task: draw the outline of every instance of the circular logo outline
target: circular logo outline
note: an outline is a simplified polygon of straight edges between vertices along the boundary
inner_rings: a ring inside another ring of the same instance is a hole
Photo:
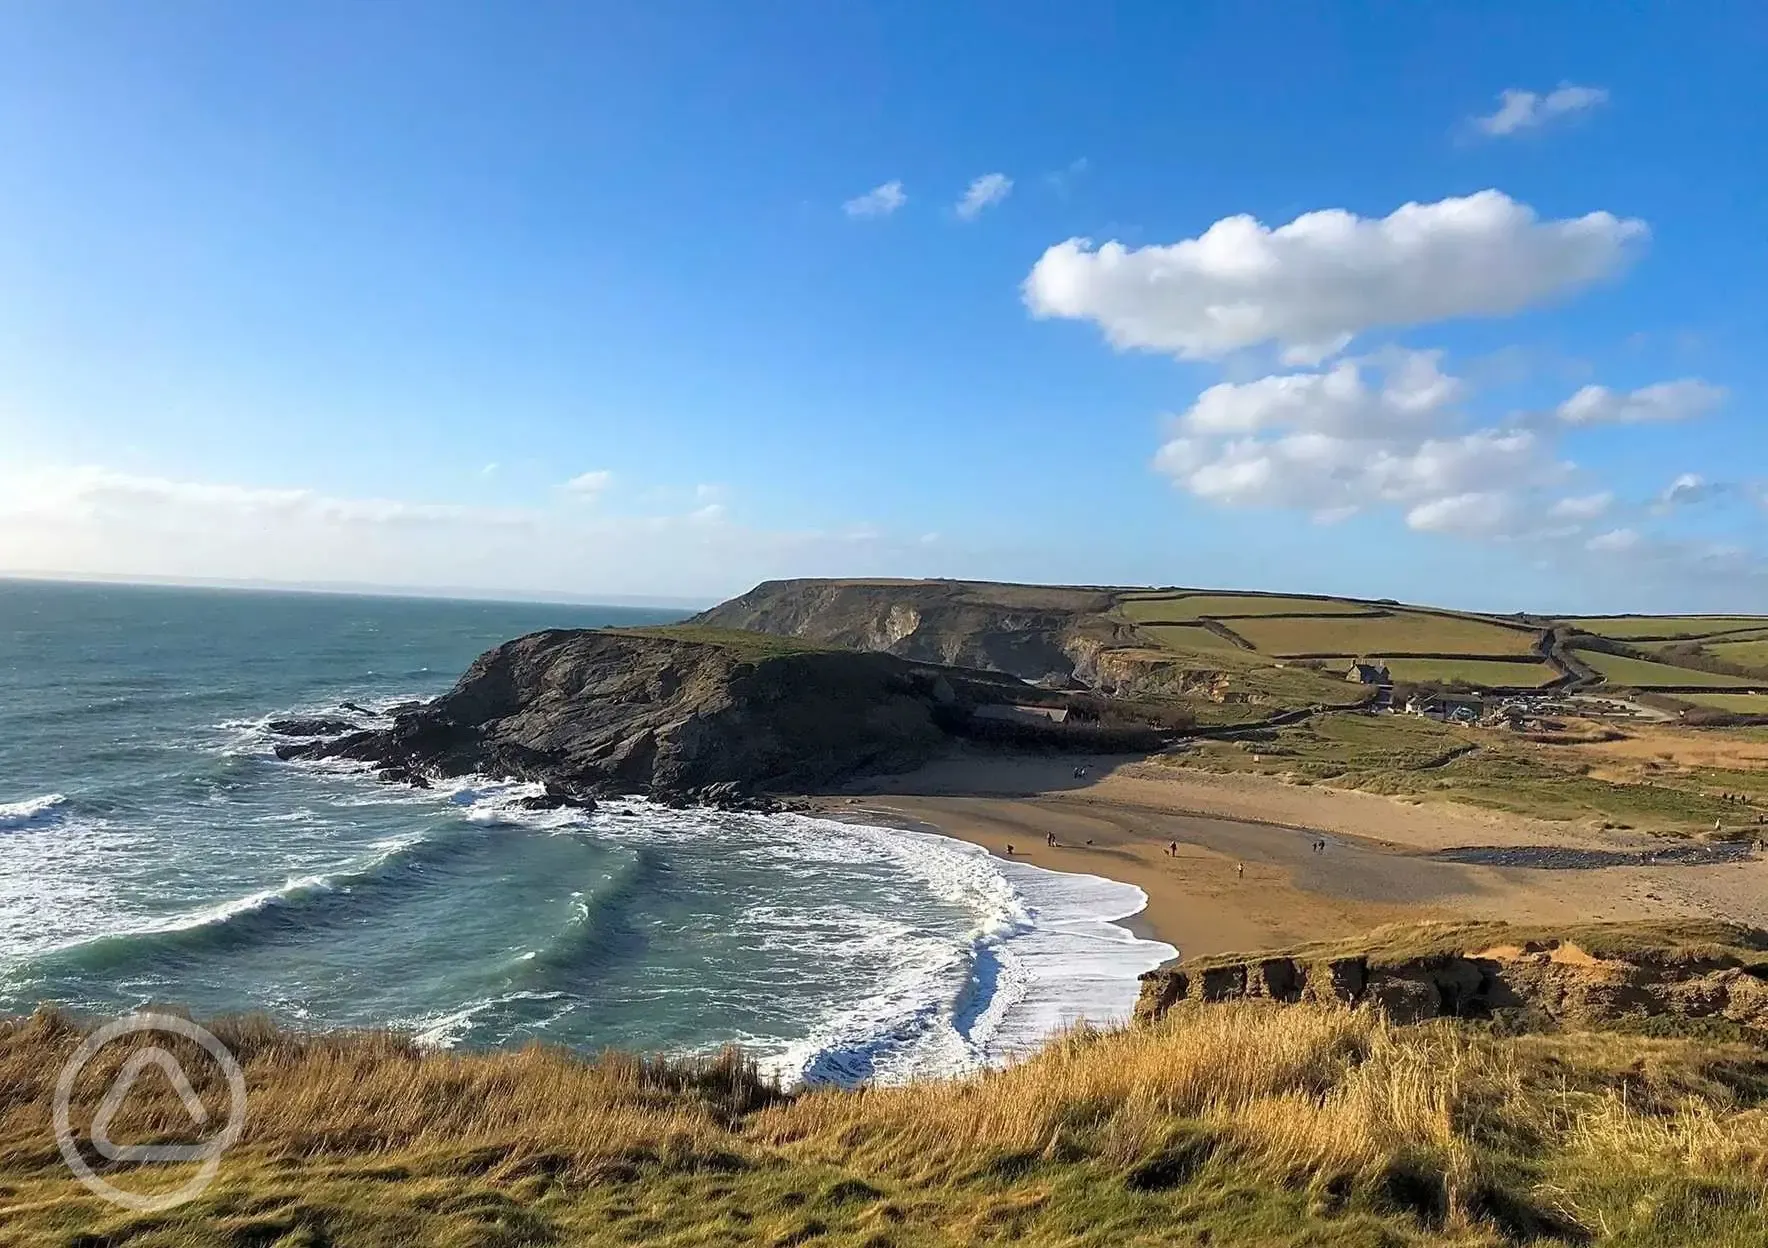
[[[217,1175],[222,1153],[237,1143],[245,1127],[247,1092],[243,1070],[230,1050],[213,1034],[192,1021],[175,1015],[146,1012],[116,1020],[89,1034],[62,1067],[55,1091],[52,1114],[58,1150],[78,1181],[101,1198],[136,1212],[161,1212],[200,1196]],[[175,1190],[152,1197],[126,1191],[98,1176],[79,1153],[71,1123],[71,1098],[77,1076],[98,1052],[116,1039],[150,1030],[185,1037],[207,1051],[221,1067],[229,1087],[229,1110],[226,1125],[213,1139],[194,1145],[144,1146],[115,1146],[105,1130],[142,1065],[157,1064],[168,1073],[187,1107],[200,1126],[208,1119],[176,1057],[155,1045],[132,1058],[107,1091],[94,1118],[92,1136],[95,1149],[109,1159],[159,1163],[201,1161],[196,1175]]]

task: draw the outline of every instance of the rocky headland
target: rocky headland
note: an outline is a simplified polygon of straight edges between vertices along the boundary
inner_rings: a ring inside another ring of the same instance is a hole
[[[981,739],[1034,748],[1154,748],[1162,738],[1159,727],[1101,709],[1096,698],[1033,687],[1007,674],[909,660],[885,653],[833,649],[774,637],[701,628],[646,630],[554,630],[512,640],[478,657],[450,692],[379,727],[277,747],[283,759],[346,759],[371,764],[387,778],[424,785],[430,778],[478,773],[543,782],[548,803],[568,804],[612,793],[642,793],[664,800],[740,803],[825,788],[857,776],[913,770],[962,740]]]

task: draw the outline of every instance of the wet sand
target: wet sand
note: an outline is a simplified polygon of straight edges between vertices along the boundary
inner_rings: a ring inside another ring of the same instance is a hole
[[[1768,861],[1744,853],[1644,858],[1663,841],[1439,803],[1416,805],[1368,794],[1289,786],[1262,778],[1205,776],[1134,759],[1021,758],[981,755],[953,758],[826,799],[826,812],[843,818],[930,828],[1033,865],[1106,877],[1141,887],[1150,901],[1131,926],[1176,946],[1183,956],[1259,949],[1348,935],[1388,922],[1462,918],[1558,923],[1673,917],[1729,918],[1768,927]],[[1089,767],[1084,780],[1072,776],[1079,760]]]

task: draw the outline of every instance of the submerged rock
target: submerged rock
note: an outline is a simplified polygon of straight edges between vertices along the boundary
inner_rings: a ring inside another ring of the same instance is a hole
[[[266,726],[266,730],[275,735],[295,737],[333,737],[360,730],[360,725],[347,720],[328,717],[293,717],[270,721]]]
[[[551,810],[571,808],[593,812],[598,807],[594,796],[548,782],[542,794],[528,796],[520,799],[518,805],[524,809],[533,810]]]

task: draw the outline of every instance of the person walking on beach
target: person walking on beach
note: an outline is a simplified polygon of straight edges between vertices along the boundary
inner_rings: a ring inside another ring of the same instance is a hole
[[[1006,851],[1006,856],[1013,856],[1015,851],[1012,843],[1007,843],[1005,847]]]
[[[1168,856],[1176,858],[1178,850],[1177,840],[1169,842],[1167,849]]]
[[[1046,841],[1047,847],[1053,848],[1057,846],[1057,837],[1052,833],[1046,833]]]
[[[1243,879],[1245,871],[1244,862],[1237,862],[1235,867],[1237,878]]]

